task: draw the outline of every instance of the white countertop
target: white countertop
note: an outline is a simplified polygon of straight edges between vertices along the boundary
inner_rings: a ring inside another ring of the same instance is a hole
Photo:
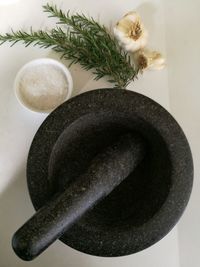
[[[8,45],[0,46],[0,166],[0,267],[21,266],[35,266],[39,267],[48,266],[55,266],[60,267],[64,266],[101,267],[121,266],[128,267],[132,266],[143,267],[179,267],[179,258],[177,232],[176,228],[168,234],[165,238],[155,245],[144,251],[130,256],[115,258],[102,258],[87,255],[74,250],[59,241],[52,245],[48,250],[35,260],[29,263],[21,261],[14,253],[11,247],[11,238],[16,229],[24,223],[34,212],[27,190],[25,172],[27,155],[33,137],[39,126],[47,116],[30,112],[22,108],[18,103],[14,95],[13,88],[13,82],[16,74],[20,67],[31,59],[48,56],[46,57],[58,58],[58,56],[49,51],[30,47],[25,49],[23,45],[18,44],[11,49]],[[95,1],[89,0],[57,1],[52,1],[59,4],[64,10],[81,11],[84,13],[95,17],[99,17],[100,21],[107,25],[118,20],[122,15],[131,10],[137,10],[142,16],[150,34],[150,47],[157,49],[166,54],[165,37],[165,26],[163,1],[154,0],[150,1],[115,0],[105,1],[107,0]],[[5,32],[9,31],[11,27],[15,29],[27,29],[32,25],[37,29],[53,25],[54,20],[49,23],[46,18],[46,15],[42,13],[42,5],[47,1],[35,0],[20,0],[15,4],[4,6],[0,6],[0,32]],[[154,99],[169,110],[169,103],[168,72],[166,69],[159,72],[150,72],[146,73],[135,82],[130,85],[128,89],[142,93]],[[74,66],[71,71],[74,79],[74,95],[95,88],[110,86],[105,80],[97,81],[93,81],[91,73],[81,70],[78,66]]]

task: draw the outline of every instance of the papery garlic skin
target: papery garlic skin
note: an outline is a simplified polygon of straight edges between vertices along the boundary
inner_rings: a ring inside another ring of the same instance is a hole
[[[134,52],[146,46],[148,35],[147,30],[145,29],[140,17],[136,12],[132,11],[128,13],[122,18],[122,19],[118,21],[114,28],[114,34],[117,39],[118,40],[120,45],[123,46],[126,51],[129,51]]]
[[[160,53],[156,51],[152,51],[148,49],[142,49],[134,53],[133,57],[138,69],[142,70],[146,69],[153,70],[160,70],[164,68],[166,64],[165,63],[165,59]]]

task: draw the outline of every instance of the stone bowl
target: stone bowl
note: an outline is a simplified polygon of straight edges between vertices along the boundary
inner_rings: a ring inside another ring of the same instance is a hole
[[[29,191],[34,206],[37,211],[57,194],[61,193],[88,168],[92,159],[104,148],[125,133],[130,132],[141,136],[146,143],[146,152],[143,160],[130,175],[103,200],[88,211],[67,231],[63,234],[60,240],[72,248],[88,254],[106,257],[114,257],[132,254],[147,248],[160,240],[175,226],[187,205],[191,192],[193,180],[193,166],[191,152],[186,138],[181,128],[171,115],[160,105],[148,97],[128,90],[110,89],[99,89],[79,95],[65,102],[50,114],[41,126],[35,136],[30,149],[27,166],[27,179]]]

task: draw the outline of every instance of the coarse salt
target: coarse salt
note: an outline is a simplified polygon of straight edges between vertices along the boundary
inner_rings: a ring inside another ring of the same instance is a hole
[[[43,64],[39,65],[29,66],[24,72],[19,83],[19,88],[22,99],[27,104],[34,109],[46,111],[51,110],[55,108],[59,105],[64,102],[68,91],[68,81],[66,76],[64,72],[58,66],[51,64]]]

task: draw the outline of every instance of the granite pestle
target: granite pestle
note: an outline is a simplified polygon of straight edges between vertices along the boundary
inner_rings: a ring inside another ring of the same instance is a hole
[[[145,150],[145,146],[144,142],[139,136],[131,134],[126,134],[119,137],[118,141],[109,146],[96,156],[92,161],[87,171],[75,180],[65,191],[60,194],[57,193],[48,203],[38,210],[36,214],[25,223],[13,236],[12,245],[14,250],[18,256],[24,260],[32,260],[40,254],[50,245],[59,238],[85,213],[104,198],[126,178],[144,158]]]

